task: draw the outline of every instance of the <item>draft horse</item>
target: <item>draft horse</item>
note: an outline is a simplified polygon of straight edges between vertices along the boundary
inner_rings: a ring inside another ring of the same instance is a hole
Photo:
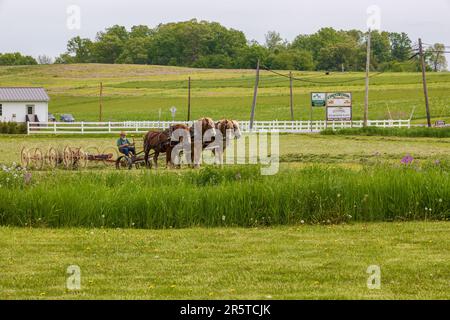
[[[221,133],[216,137],[214,142],[212,151],[216,158],[216,163],[223,164],[223,155],[226,149],[229,145],[231,140],[236,139],[240,139],[242,135],[239,123],[234,120],[223,119],[215,124],[217,131]],[[220,140],[216,138],[221,138],[221,142]]]
[[[183,130],[186,132],[186,136],[189,137],[190,135],[190,128],[187,126],[182,124],[172,125],[169,129],[167,129],[161,132],[150,131],[145,135],[144,140],[144,151],[145,157],[144,157],[146,165],[149,168],[153,167],[150,160],[149,160],[152,149],[154,152],[153,160],[155,164],[155,168],[158,168],[158,159],[160,154],[166,153],[166,163],[167,167],[173,166],[172,159],[172,152],[176,145],[183,142],[183,137],[178,141],[172,141],[172,135],[175,131],[179,130]]]
[[[192,164],[194,168],[198,168],[200,165],[201,153],[208,145],[214,141],[216,134],[216,126],[213,120],[205,117],[196,121],[190,129],[191,143],[191,158]]]

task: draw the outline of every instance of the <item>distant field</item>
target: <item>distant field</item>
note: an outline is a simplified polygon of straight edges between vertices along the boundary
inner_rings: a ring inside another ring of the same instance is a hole
[[[223,70],[195,69],[172,67],[127,65],[65,65],[10,67],[0,67],[0,86],[44,86],[51,95],[50,111],[57,115],[72,112],[78,121],[98,121],[98,105],[99,83],[104,82],[104,121],[137,120],[171,120],[169,109],[175,105],[178,109],[177,120],[185,120],[187,111],[187,78],[192,77],[192,118],[209,116],[215,119],[226,118],[245,120],[249,118],[252,100],[255,70]],[[370,119],[408,119],[415,107],[414,122],[423,123],[425,118],[424,101],[421,82],[421,75],[417,73],[387,73],[371,78],[371,92]],[[294,76],[325,83],[320,85],[303,82],[295,82],[294,94],[295,110],[295,118],[299,120],[309,120],[310,93],[314,91],[351,91],[354,95],[354,119],[361,119],[363,115],[364,91],[364,81],[351,82],[347,81],[364,77],[364,73],[337,73],[327,76],[322,73],[312,72],[305,73],[297,72]],[[260,120],[290,120],[288,80],[262,71],[256,118]],[[433,119],[450,119],[450,73],[430,73],[428,77],[431,107]],[[313,115],[314,120],[325,119],[324,109],[315,109]],[[326,82],[338,82],[333,85]]]

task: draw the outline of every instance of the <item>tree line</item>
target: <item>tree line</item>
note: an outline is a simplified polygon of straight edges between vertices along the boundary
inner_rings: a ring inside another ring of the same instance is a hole
[[[229,68],[246,69],[255,68],[258,58],[264,66],[273,69],[298,70],[311,71],[315,70],[340,71],[364,71],[366,62],[366,33],[358,30],[336,30],[332,28],[323,28],[314,34],[297,36],[292,42],[283,39],[279,33],[272,31],[267,33],[264,44],[248,40],[242,31],[227,28],[216,22],[199,21],[195,20],[173,23],[161,24],[154,28],[142,25],[134,26],[129,30],[122,26],[116,25],[98,33],[94,39],[75,37],[68,41],[67,52],[59,56],[54,62],[62,64],[83,63],[127,64],[143,64],[177,66],[204,68]],[[412,41],[406,33],[372,31],[372,70],[385,71],[420,71],[420,62],[417,56],[413,57],[415,49]],[[441,71],[448,67],[444,54],[440,54],[445,45],[437,44],[428,50],[426,55],[427,65],[430,70]],[[27,61],[31,64],[44,61],[49,63],[48,57],[39,57],[38,61],[31,61],[27,56]],[[0,54],[0,64],[11,63],[10,59],[3,59]]]

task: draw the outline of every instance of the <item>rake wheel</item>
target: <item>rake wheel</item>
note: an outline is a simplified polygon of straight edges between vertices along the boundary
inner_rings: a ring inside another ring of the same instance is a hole
[[[34,151],[33,157],[32,157],[34,169],[40,170],[43,168],[45,160],[42,151],[38,148],[37,147]]]
[[[21,164],[22,168],[28,168],[28,167],[30,163],[30,156],[29,152],[26,147],[23,147],[21,151]]]
[[[48,166],[53,169],[57,168],[59,160],[59,156],[57,150],[52,147],[52,148],[49,149],[46,156],[46,161]]]
[[[88,155],[82,148],[80,148],[77,150],[76,157],[76,161],[78,168],[86,168],[88,164],[89,160]]]
[[[73,155],[72,150],[70,147],[66,146],[64,149],[63,156],[63,162],[66,169],[71,169],[69,168],[73,167]]]

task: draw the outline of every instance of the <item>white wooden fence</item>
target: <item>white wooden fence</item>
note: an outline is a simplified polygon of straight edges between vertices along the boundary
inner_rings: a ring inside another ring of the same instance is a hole
[[[175,122],[162,121],[127,121],[125,122],[76,122],[72,123],[54,122],[28,122],[27,125],[28,134],[116,134],[123,130],[129,133],[143,134],[151,130],[163,130],[168,128]],[[253,127],[253,132],[269,132],[292,133],[317,133],[323,130],[328,129],[337,130],[347,128],[359,128],[363,127],[363,121],[335,121],[331,122],[323,121],[255,121]],[[411,128],[411,120],[369,120],[368,125],[373,127],[390,128]],[[250,121],[241,121],[240,124],[242,132],[250,132]],[[192,122],[185,122],[185,124],[192,125]]]

